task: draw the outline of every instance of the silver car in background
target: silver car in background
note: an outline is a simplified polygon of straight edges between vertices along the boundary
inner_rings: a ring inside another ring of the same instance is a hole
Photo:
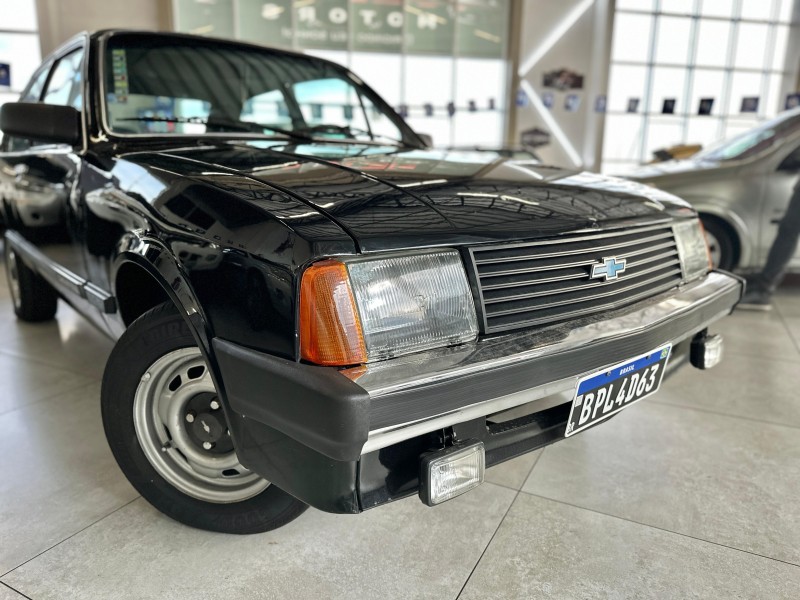
[[[777,232],[777,226],[787,207],[794,186],[800,177],[800,108],[784,113],[744,133],[709,148],[686,160],[661,163],[643,167],[626,177],[672,193],[690,202],[700,214],[706,230],[714,264],[722,269],[749,272],[759,270],[763,265]],[[790,264],[790,271],[800,272],[800,250]]]

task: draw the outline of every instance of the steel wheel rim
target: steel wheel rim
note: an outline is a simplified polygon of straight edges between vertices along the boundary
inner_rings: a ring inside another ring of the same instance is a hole
[[[710,255],[713,267],[718,268],[722,259],[721,249],[719,241],[715,235],[707,230],[705,232]]]
[[[223,454],[214,454],[198,445],[190,430],[186,415],[187,406],[203,395],[215,395],[216,390],[200,351],[194,346],[173,351],[156,360],[142,376],[135,392],[133,411],[135,431],[141,448],[150,463],[160,476],[178,490],[196,499],[214,503],[226,503],[241,502],[258,494],[270,485],[269,481],[242,467],[234,450]],[[227,430],[227,423],[222,415],[221,422]]]
[[[6,249],[6,267],[9,284],[10,292],[13,304],[16,309],[21,309],[21,295],[19,277],[19,269],[15,252],[9,245]]]

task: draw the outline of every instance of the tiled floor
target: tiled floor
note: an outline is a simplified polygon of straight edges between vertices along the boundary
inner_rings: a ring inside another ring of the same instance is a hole
[[[724,365],[706,373],[687,368],[666,383],[662,392],[600,427],[490,470],[484,486],[434,510],[413,498],[356,516],[335,516],[311,510],[290,525],[271,533],[246,538],[195,531],[165,518],[141,499],[118,471],[103,437],[99,411],[99,380],[111,343],[64,305],[56,322],[32,327],[14,320],[4,281],[0,282],[0,437],[0,599],[40,599],[371,598],[798,598],[800,586],[800,303],[800,285],[784,286],[771,314],[737,313],[718,326],[729,341]]]

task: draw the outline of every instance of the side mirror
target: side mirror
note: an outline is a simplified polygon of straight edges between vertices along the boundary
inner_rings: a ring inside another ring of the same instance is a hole
[[[433,139],[431,135],[417,132],[417,135],[429,149],[433,147]]]
[[[36,103],[12,102],[3,104],[0,110],[0,129],[6,135],[32,139],[39,141],[77,145],[82,139],[80,114],[74,107]]]

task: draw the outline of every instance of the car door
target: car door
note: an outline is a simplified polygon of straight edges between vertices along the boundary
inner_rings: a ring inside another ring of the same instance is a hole
[[[794,188],[800,179],[800,143],[795,140],[791,145],[788,152],[784,151],[777,159],[777,167],[765,174],[764,197],[760,222],[760,233],[759,254],[760,264],[764,264],[772,244],[777,234],[779,224],[786,210]],[[800,247],[799,245],[790,264],[790,268],[800,268]]]
[[[79,302],[84,293],[82,288],[86,273],[82,250],[76,235],[79,226],[76,208],[79,195],[76,185],[81,173],[81,148],[44,141],[33,141],[12,137],[4,141],[2,154],[3,192],[9,228],[18,232],[30,243],[27,247],[40,267],[48,271],[45,276],[59,292],[73,302]],[[75,107],[80,112],[83,108],[83,45],[67,49],[53,61],[52,66],[36,76],[23,100]]]

